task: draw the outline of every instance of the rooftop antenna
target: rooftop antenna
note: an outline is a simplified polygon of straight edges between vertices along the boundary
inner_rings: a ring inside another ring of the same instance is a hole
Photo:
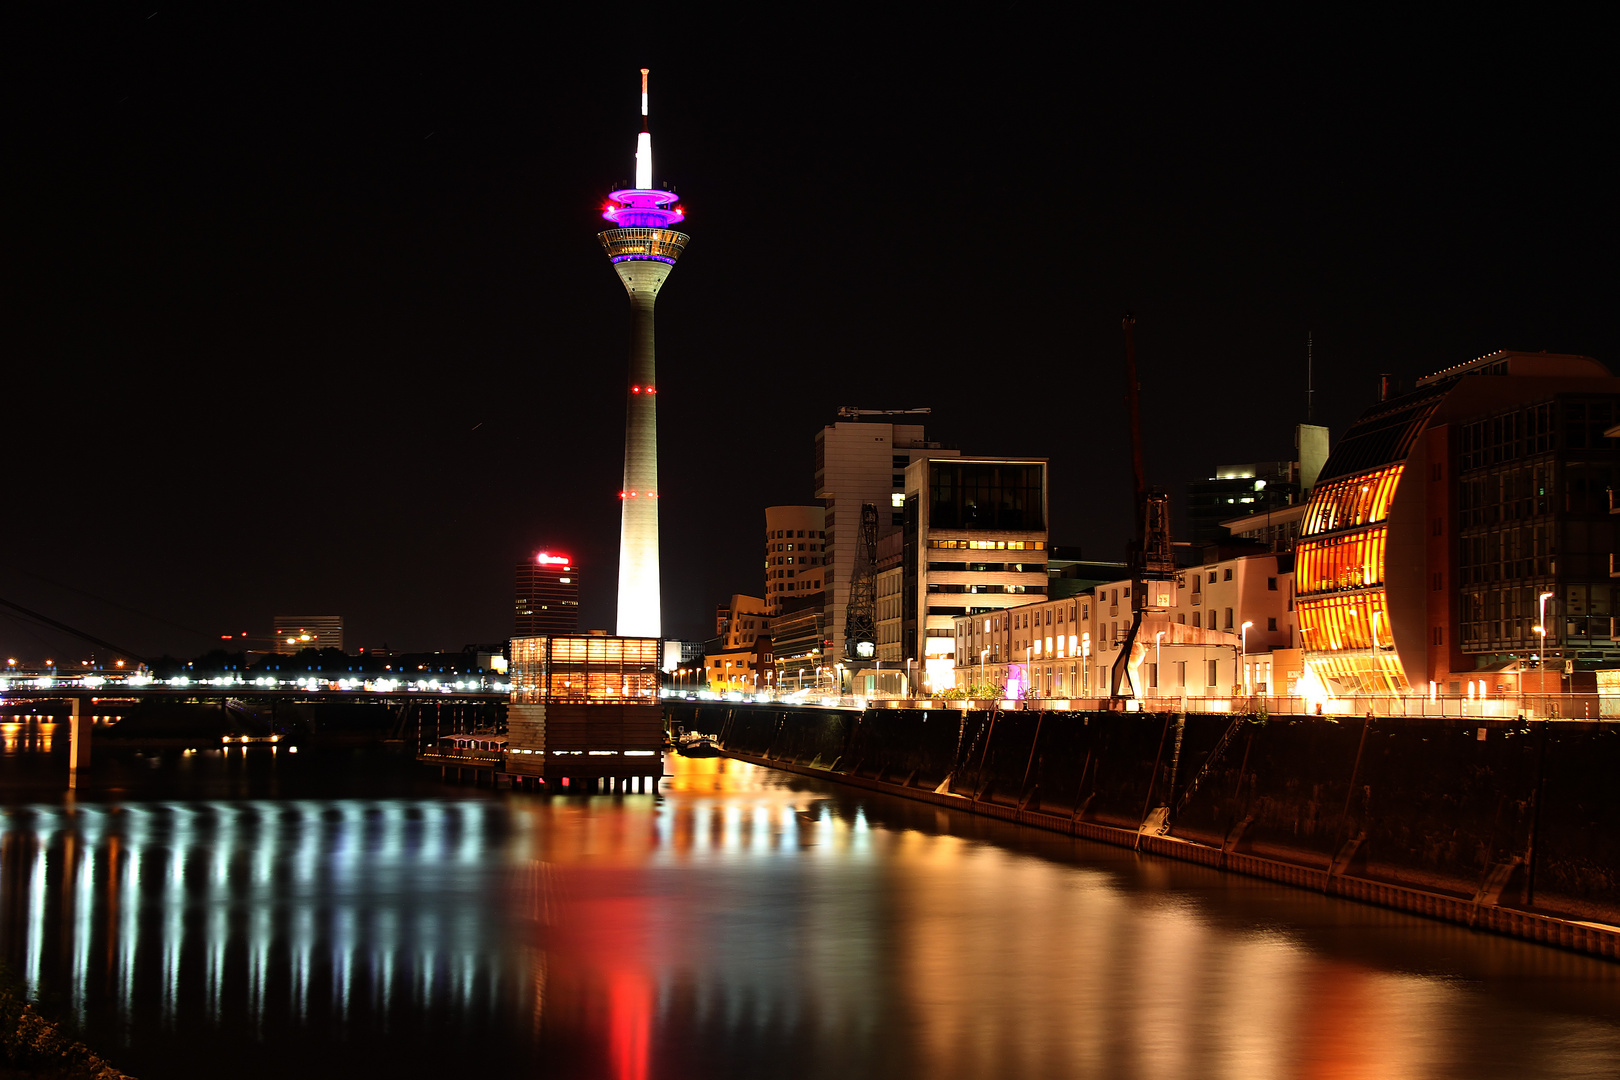
[[[1313,423],[1314,388],[1313,383],[1313,357],[1312,353],[1313,347],[1312,332],[1307,330],[1307,423]]]

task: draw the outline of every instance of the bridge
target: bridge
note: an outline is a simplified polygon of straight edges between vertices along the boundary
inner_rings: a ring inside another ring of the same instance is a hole
[[[86,706],[117,702],[136,702],[154,699],[188,703],[217,702],[223,711],[245,702],[268,703],[386,702],[397,707],[401,727],[414,707],[430,701],[457,704],[506,704],[510,697],[510,684],[482,676],[460,676],[412,678],[312,675],[291,678],[231,676],[157,678],[141,672],[108,675],[97,671],[64,675],[48,673],[13,673],[0,678],[0,711],[15,705],[67,702],[70,728],[69,787],[76,788],[79,770],[89,764],[93,723]],[[258,741],[243,737],[240,742]]]

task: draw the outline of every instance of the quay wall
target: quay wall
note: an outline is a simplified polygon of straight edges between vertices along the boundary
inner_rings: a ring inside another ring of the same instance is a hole
[[[670,723],[716,734],[727,752],[747,760],[1121,844],[1607,955],[1620,955],[1620,929],[1578,928],[1585,922],[1620,925],[1620,725],[1614,722],[1288,716],[874,708],[863,711],[733,703],[675,702],[665,706]]]

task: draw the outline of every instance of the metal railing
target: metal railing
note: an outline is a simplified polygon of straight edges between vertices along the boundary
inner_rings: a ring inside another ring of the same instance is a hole
[[[784,704],[847,709],[884,708],[920,709],[1102,711],[1123,707],[1126,711],[1293,716],[1319,715],[1330,718],[1392,717],[1482,719],[1620,720],[1620,695],[1580,694],[1504,694],[1484,697],[1367,695],[1323,700],[1287,695],[1151,696],[1116,703],[1105,697],[1026,697],[1017,699],[989,698],[914,697],[896,694],[843,694],[826,691],[708,694],[702,700],[743,703]],[[673,693],[670,698],[678,700],[686,695]]]

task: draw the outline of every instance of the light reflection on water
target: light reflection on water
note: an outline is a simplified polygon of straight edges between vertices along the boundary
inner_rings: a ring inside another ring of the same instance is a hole
[[[49,1008],[76,1021],[121,1067],[145,1078],[213,1074],[222,1058],[241,1076],[324,1075],[519,1065],[622,1078],[781,1075],[828,1076],[1384,1077],[1609,1075],[1620,1056],[1620,979],[1611,965],[1298,892],[789,778],[722,759],[674,759],[661,796],[555,797],[447,790],[446,797],[162,800],[11,807],[0,818],[0,954]]]

